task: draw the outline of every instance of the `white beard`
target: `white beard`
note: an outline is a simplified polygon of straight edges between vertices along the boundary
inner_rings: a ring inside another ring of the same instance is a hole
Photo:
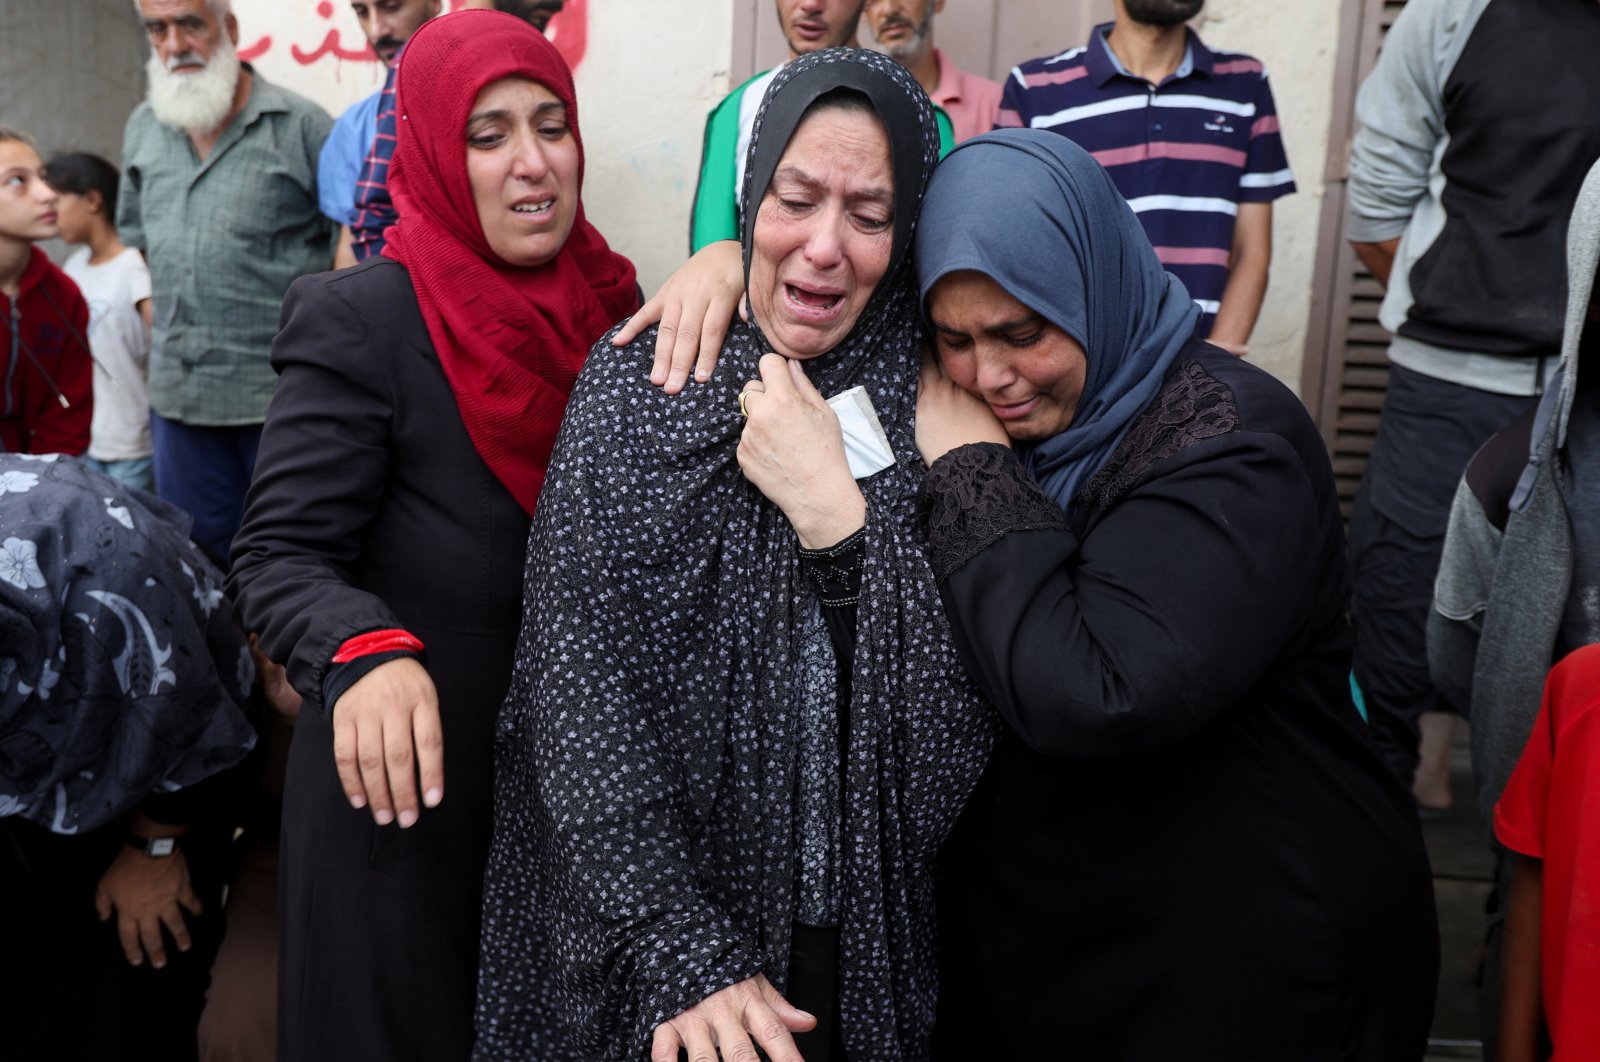
[[[153,52],[147,62],[146,69],[149,88],[148,99],[155,116],[162,124],[186,132],[200,134],[213,132],[223,123],[231,111],[240,71],[240,63],[235,47],[226,35],[219,35],[218,45],[203,69],[184,73],[173,73]]]

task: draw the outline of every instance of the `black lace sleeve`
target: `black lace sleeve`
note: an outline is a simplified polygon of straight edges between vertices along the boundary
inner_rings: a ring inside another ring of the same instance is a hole
[[[1009,532],[1028,530],[1065,530],[1068,522],[1059,507],[1029,478],[1012,449],[997,443],[980,443],[958,447],[937,460],[926,473],[919,503],[928,527],[932,563],[936,578],[942,583],[973,556]]]

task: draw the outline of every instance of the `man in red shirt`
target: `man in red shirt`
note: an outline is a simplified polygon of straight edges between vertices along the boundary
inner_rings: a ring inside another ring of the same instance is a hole
[[[57,235],[54,191],[41,179],[42,163],[31,141],[20,133],[0,125],[0,449],[13,452],[82,454],[89,444],[92,407],[92,363],[86,343],[89,310],[78,288],[33,243]]]

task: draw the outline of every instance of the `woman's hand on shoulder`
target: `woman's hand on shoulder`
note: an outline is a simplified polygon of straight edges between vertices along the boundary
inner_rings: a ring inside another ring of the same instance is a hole
[[[815,1028],[816,1018],[792,1006],[761,973],[717,992],[657,1027],[652,1041],[651,1062],[678,1062],[680,1048],[693,1062],[758,1062],[752,1038],[773,1062],[804,1062],[791,1034]]]
[[[676,394],[685,386],[692,366],[697,381],[706,382],[714,369],[735,311],[746,317],[742,301],[744,290],[742,251],[738,240],[723,240],[707,245],[681,266],[612,339],[615,346],[626,346],[651,325],[659,322],[651,381],[669,394]]]
[[[402,828],[412,826],[419,817],[417,776],[421,778],[422,803],[431,809],[442,800],[444,780],[442,731],[436,689],[426,669],[413,657],[401,657],[379,665],[352,684],[333,705],[334,757],[342,787],[354,808],[370,806],[375,821],[382,827],[397,819]]]
[[[971,443],[992,442],[1010,446],[1010,440],[999,420],[981,399],[963,390],[946,375],[936,358],[925,349],[919,381],[915,423],[915,439],[925,463],[928,467],[951,450]]]
[[[826,548],[856,532],[865,522],[866,504],[849,466],[838,416],[808,379],[800,362],[769,353],[759,361],[761,379],[746,382],[740,396],[747,420],[736,455],[746,478],[784,512],[805,548]]]

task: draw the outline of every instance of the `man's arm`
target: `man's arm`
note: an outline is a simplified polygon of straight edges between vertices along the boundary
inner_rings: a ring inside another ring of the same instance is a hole
[[[1239,205],[1232,245],[1229,256],[1229,275],[1209,338],[1210,342],[1241,358],[1247,353],[1247,345],[1263,300],[1268,281],[1272,248],[1272,203],[1248,202]]]
[[[188,833],[186,825],[161,823],[139,812],[135,812],[127,829],[131,840],[175,839],[176,845],[168,856],[151,856],[129,844],[122,847],[97,884],[93,901],[101,922],[117,917],[117,933],[127,961],[133,966],[141,966],[147,957],[156,970],[168,963],[162,929],[170,934],[179,951],[188,951],[192,944],[183,912],[199,915],[204,908],[192,885],[181,839]]]
[[[134,160],[136,142],[135,122],[139,115],[137,111],[130,118],[126,127],[123,148],[124,167],[119,184],[115,222],[119,237],[124,244],[138,249],[148,259],[146,252],[146,239],[142,216],[142,191],[143,173]]]
[[[357,264],[353,249],[353,236],[349,225],[341,225],[332,266],[335,270],[346,268]]]
[[[1444,133],[1441,63],[1454,64],[1455,54],[1447,56],[1460,14],[1438,0],[1413,0],[1396,19],[1377,63],[1359,90],[1356,113],[1359,125],[1351,146],[1349,168],[1347,236],[1361,261],[1387,285],[1396,246],[1410,222],[1418,202],[1426,195],[1435,151]]]
[[[1272,202],[1297,190],[1282,140],[1276,105],[1265,68],[1259,72],[1254,95],[1255,117],[1250,126],[1245,159],[1237,184],[1235,225],[1228,255],[1228,276],[1208,338],[1214,344],[1241,358],[1246,355],[1249,338],[1259,313],[1268,282],[1272,248]]]
[[[363,100],[355,104],[335,121],[319,152],[316,169],[317,196],[320,211],[337,225],[348,226],[354,218],[354,192],[366,150],[370,143],[371,120],[361,121],[362,113],[367,101]]]
[[[1542,860],[1528,856],[1519,856],[1514,870],[1506,907],[1498,1043],[1498,1058],[1503,1062],[1536,1062],[1541,1021],[1540,944],[1540,926],[1542,914]]]
[[[1395,237],[1381,242],[1365,242],[1351,241],[1351,246],[1358,258],[1373,276],[1387,289],[1400,238]]]

